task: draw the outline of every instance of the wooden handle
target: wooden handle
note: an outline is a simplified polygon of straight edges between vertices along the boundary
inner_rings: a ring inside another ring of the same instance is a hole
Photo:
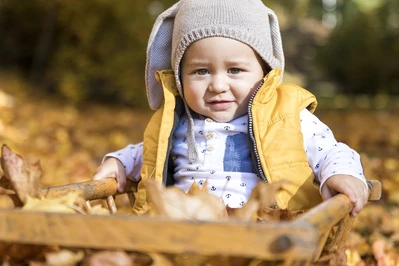
[[[334,225],[336,224],[349,213],[353,209],[353,205],[347,196],[343,194],[339,194],[319,204],[305,213],[300,217],[296,219],[295,223],[306,225],[304,224],[315,226],[319,232],[321,232],[328,230]]]
[[[104,199],[110,196],[121,194],[117,190],[117,182],[115,178],[108,178],[110,179],[95,180],[58,186],[50,187],[41,189],[39,193],[39,198],[53,198],[65,195],[71,192],[80,192],[86,200]],[[21,202],[15,199],[17,195],[0,195],[0,207],[5,208],[10,208],[22,206]],[[128,180],[125,188],[125,192],[132,192],[137,191],[137,183],[132,181]]]
[[[376,180],[368,180],[367,182],[369,189],[369,201],[375,201],[380,200],[382,193],[382,185],[380,181]]]
[[[314,261],[319,258],[323,248],[329,253],[333,250],[341,248],[345,243],[353,224],[354,220],[349,214],[353,207],[353,205],[348,197],[343,194],[339,194],[321,203],[304,214],[295,220],[294,224],[305,226],[305,225],[309,225],[314,228],[315,228],[318,236],[318,247],[313,256]],[[381,185],[380,181],[374,180],[367,181],[369,189],[369,201],[379,200],[381,197]],[[338,229],[332,242],[327,244],[326,243],[328,237],[331,229],[334,225],[338,225]]]
[[[332,227],[345,217],[352,210],[353,206],[350,200],[345,194],[339,194],[319,204],[315,207],[308,211],[306,213],[296,220],[296,222],[301,223],[311,224],[317,228],[322,231]],[[373,201],[381,199],[381,185],[380,181],[374,180],[367,181],[369,189],[369,201]]]
[[[117,190],[117,182],[115,178],[108,178],[110,179],[94,180],[86,181],[86,182],[67,184],[68,185],[57,186],[41,189],[40,193],[40,197],[45,198],[52,198],[64,195],[70,192],[76,191],[77,192],[81,192],[86,200],[102,199],[106,198],[110,196],[119,194]],[[136,191],[137,189],[137,184],[129,180],[125,188],[125,192]]]

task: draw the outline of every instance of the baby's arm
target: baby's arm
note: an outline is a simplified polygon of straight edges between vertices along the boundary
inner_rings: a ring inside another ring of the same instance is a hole
[[[98,167],[93,179],[94,180],[109,178],[116,178],[118,182],[118,191],[122,193],[126,184],[126,179],[128,175],[134,181],[140,181],[140,174],[143,158],[143,143],[138,144],[130,144],[124,148],[115,152],[109,153],[103,158],[102,164]]]
[[[320,183],[320,190],[323,200],[327,199],[338,193],[342,193],[348,196],[354,205],[354,207],[351,212],[353,216],[357,215],[363,207],[367,201],[368,195],[367,191],[368,189],[365,177],[364,176],[359,154],[345,144],[336,141],[331,130],[314,115],[307,110],[303,110],[300,115],[301,121],[301,126],[304,139],[304,145],[308,158],[309,164],[312,168],[317,179]]]

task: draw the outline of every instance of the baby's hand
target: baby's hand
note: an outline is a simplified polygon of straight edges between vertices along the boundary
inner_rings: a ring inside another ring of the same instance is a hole
[[[109,178],[116,178],[118,183],[118,191],[122,193],[126,184],[126,173],[123,165],[118,159],[111,157],[107,159],[97,168],[95,175],[93,176],[93,180],[97,180]]]
[[[329,178],[325,183],[322,188],[321,194],[324,201],[325,200],[339,193],[347,195],[351,201],[354,205],[354,206],[351,212],[351,216],[356,216],[362,209],[368,200],[368,189],[362,181],[352,176],[348,175],[343,175],[334,175]]]

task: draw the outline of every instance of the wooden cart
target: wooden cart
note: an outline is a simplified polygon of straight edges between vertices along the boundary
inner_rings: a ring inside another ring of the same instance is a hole
[[[209,222],[190,220],[176,220],[148,217],[121,215],[117,214],[113,196],[118,194],[116,180],[112,179],[91,181],[41,189],[41,197],[50,198],[66,194],[72,191],[81,191],[87,201],[102,199],[107,200],[109,208],[114,215],[81,215],[73,214],[26,211],[14,207],[21,203],[12,195],[8,196],[8,202],[3,201],[0,211],[0,241],[41,245],[50,245],[54,244],[67,247],[106,249],[121,249],[129,251],[168,253],[175,254],[196,254],[214,256],[227,256],[255,258],[271,261],[285,261],[287,265],[309,265],[319,260],[321,254],[332,253],[342,250],[352,226],[354,219],[349,216],[352,205],[347,196],[340,194],[322,203],[291,221],[265,223],[241,222]],[[380,199],[381,193],[381,185],[379,181],[368,181],[369,189],[369,200],[374,201]],[[136,189],[136,184],[131,183],[127,193],[132,204],[134,200],[133,193]]]

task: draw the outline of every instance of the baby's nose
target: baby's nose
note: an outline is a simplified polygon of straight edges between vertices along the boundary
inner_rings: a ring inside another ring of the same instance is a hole
[[[213,76],[209,85],[209,90],[216,93],[220,93],[225,91],[228,90],[228,84],[226,79],[223,75],[219,74]]]

